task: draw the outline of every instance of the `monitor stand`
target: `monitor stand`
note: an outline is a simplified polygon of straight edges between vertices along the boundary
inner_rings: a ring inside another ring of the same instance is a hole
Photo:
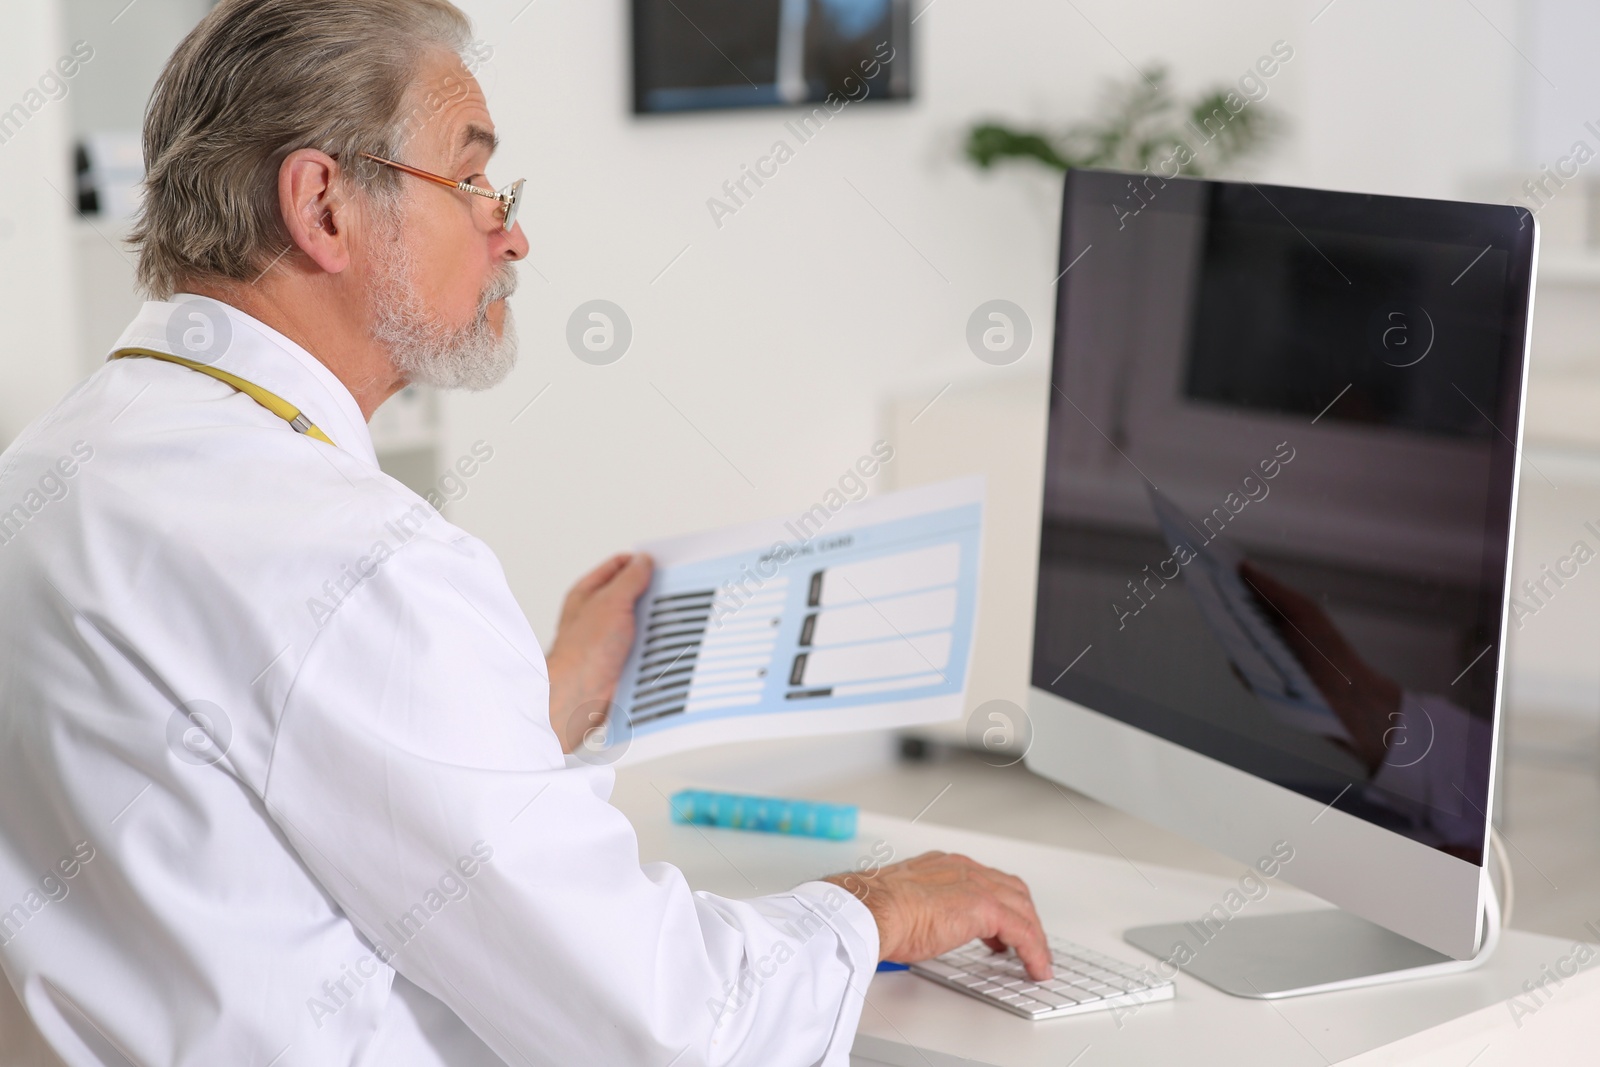
[[[1482,964],[1494,950],[1500,935],[1499,902],[1486,875],[1484,934],[1478,954],[1467,960],[1454,959],[1337,908],[1254,916],[1236,916],[1204,927],[1200,921],[1143,926],[1126,931],[1126,942],[1166,962],[1184,973],[1234,996],[1268,1000],[1463,972]]]

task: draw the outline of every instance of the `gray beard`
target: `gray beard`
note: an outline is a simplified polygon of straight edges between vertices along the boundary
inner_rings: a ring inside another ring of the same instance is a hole
[[[372,338],[388,350],[395,369],[407,380],[443,389],[462,388],[478,392],[503,382],[515,365],[518,348],[511,310],[507,306],[502,331],[497,335],[487,316],[489,304],[510,296],[517,287],[517,276],[512,262],[501,263],[480,296],[473,322],[455,329],[442,321],[422,297],[417,281],[418,263],[400,233],[404,218],[397,205],[376,210],[379,254],[369,295],[373,305]]]

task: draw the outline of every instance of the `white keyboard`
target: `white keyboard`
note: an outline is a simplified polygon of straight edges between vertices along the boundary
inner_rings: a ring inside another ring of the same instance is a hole
[[[979,940],[932,960],[911,964],[910,971],[1029,1019],[1049,1019],[1123,1007],[1131,1007],[1174,997],[1174,983],[1150,971],[1053,937],[1048,939],[1054,962],[1054,979],[1034,984],[1012,949],[997,955]]]

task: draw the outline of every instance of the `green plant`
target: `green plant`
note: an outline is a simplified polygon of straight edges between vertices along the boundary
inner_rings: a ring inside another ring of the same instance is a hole
[[[1138,170],[1175,160],[1179,172],[1196,176],[1254,153],[1276,136],[1282,126],[1276,114],[1225,87],[1209,90],[1185,106],[1176,100],[1169,85],[1167,69],[1157,66],[1142,73],[1138,79],[1108,85],[1099,108],[1100,119],[1075,125],[1057,134],[1034,130],[1018,130],[995,121],[976,124],[969,132],[964,152],[971,161],[985,170],[1002,159],[1030,159],[1060,171],[1080,166]]]

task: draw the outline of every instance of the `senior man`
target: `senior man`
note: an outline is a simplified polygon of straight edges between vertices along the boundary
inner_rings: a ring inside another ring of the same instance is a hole
[[[0,823],[0,1061],[8,1065],[585,1064],[844,1064],[876,962],[928,957],[977,937],[1016,948],[1037,978],[1049,969],[1042,931],[1023,883],[960,857],[932,853],[860,878],[837,876],[748,901],[691,892],[674,867],[639,864],[632,827],[607,801],[613,772],[573,758],[579,709],[610,698],[632,634],[632,606],[651,573],[648,559],[617,555],[576,583],[547,659],[488,550],[378,468],[365,420],[406,382],[484,389],[505,377],[515,357],[508,298],[528,243],[514,220],[519,187],[496,192],[486,175],[497,132],[466,66],[468,23],[446,0],[222,0],[180,46],[162,74],[146,115],[147,198],[134,233],[140,282],[152,295],[101,368],[15,441],[0,465]]]

